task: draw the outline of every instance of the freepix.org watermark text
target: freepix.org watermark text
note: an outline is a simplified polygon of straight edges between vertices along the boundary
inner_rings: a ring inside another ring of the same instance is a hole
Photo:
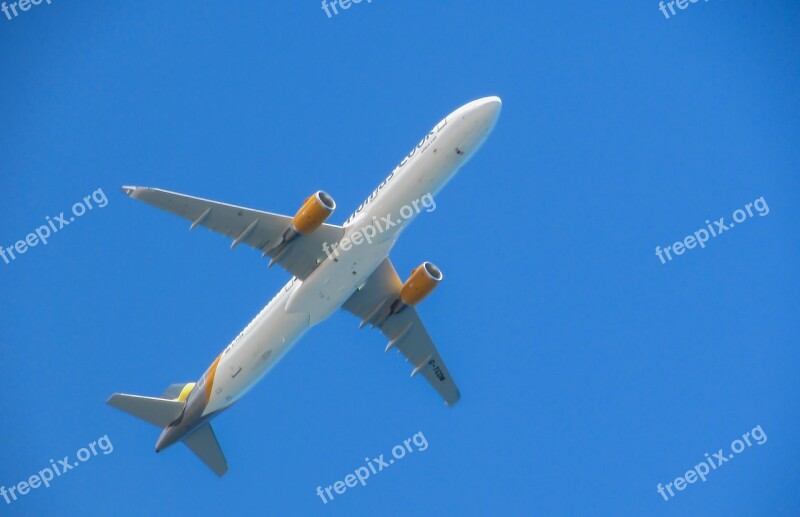
[[[673,254],[676,256],[682,255],[686,250],[690,250],[697,247],[704,248],[709,239],[720,235],[730,230],[738,223],[742,223],[758,214],[761,218],[769,214],[769,208],[763,196],[754,201],[745,205],[744,209],[738,209],[733,212],[732,216],[733,222],[726,222],[724,216],[713,222],[706,220],[706,228],[702,228],[687,236],[682,241],[678,241],[671,245],[667,246],[663,249],[657,245],[654,252],[663,264],[674,259]]]
[[[7,247],[0,246],[0,256],[7,265],[39,244],[46,245],[49,239],[59,231],[74,222],[96,206],[98,208],[103,208],[108,204],[108,200],[102,189],[100,187],[92,193],[84,197],[82,201],[76,202],[71,209],[71,215],[65,215],[65,211],[54,217],[46,216],[45,223],[22,239]]]
[[[52,0],[19,0],[8,3],[4,1],[0,5],[0,9],[6,16],[9,21],[18,16],[22,12],[27,12],[33,6],[38,6],[44,1],[47,5],[51,5]]]
[[[362,0],[322,0],[322,9],[329,19],[339,14],[339,9],[348,10],[354,4],[360,4]],[[372,3],[372,0],[364,0],[367,3]]]
[[[755,444],[762,445],[767,441],[767,436],[760,424],[743,435],[741,439],[736,439],[731,442],[730,448],[731,452],[727,454],[725,450],[720,449],[712,455],[705,453],[705,458],[682,476],[677,477],[674,481],[657,485],[657,491],[663,498],[665,502],[676,495],[673,486],[676,491],[682,491],[690,484],[694,483],[699,479],[705,482],[707,475],[732,459],[738,454]]]
[[[436,204],[432,194],[428,193],[422,196],[418,199],[413,200],[411,204],[402,206],[399,211],[400,218],[394,218],[392,214],[388,214],[380,218],[374,216],[371,223],[367,224],[359,231],[354,232],[337,243],[332,245],[328,244],[327,242],[323,243],[323,249],[328,257],[332,259],[339,256],[340,250],[345,252],[349,250],[354,246],[360,245],[364,242],[371,244],[373,239],[385,231],[420,213],[424,209],[429,213],[436,209]]]
[[[20,497],[27,495],[30,491],[43,486],[49,489],[51,481],[61,476],[102,452],[103,456],[113,453],[113,446],[107,434],[75,452],[77,461],[70,461],[70,456],[65,456],[56,462],[53,458],[49,460],[50,465],[42,469],[37,473],[9,487],[0,486],[0,496],[8,506]]]
[[[367,479],[388,468],[398,460],[402,459],[408,454],[413,453],[415,449],[420,452],[425,451],[428,447],[428,443],[422,432],[418,432],[411,437],[394,446],[391,451],[392,458],[385,459],[386,454],[381,454],[376,458],[365,457],[366,466],[359,467],[352,473],[345,476],[343,480],[337,481],[325,488],[317,486],[316,493],[325,505],[333,500],[336,494],[342,495],[350,488],[358,487],[359,483],[362,487],[366,486]]]
[[[676,7],[680,10],[685,10],[690,4],[694,4],[700,2],[700,0],[671,0],[667,1],[661,0],[658,7],[667,20],[669,19],[677,14]],[[703,0],[704,4],[710,0]]]

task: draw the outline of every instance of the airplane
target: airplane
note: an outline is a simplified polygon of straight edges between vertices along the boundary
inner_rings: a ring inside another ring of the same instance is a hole
[[[492,96],[475,100],[455,110],[436,125],[340,227],[325,222],[337,206],[330,195],[320,190],[307,198],[294,217],[260,211],[148,187],[122,186],[125,195],[190,220],[190,230],[202,226],[232,239],[231,250],[243,243],[254,248],[294,276],[212,363],[197,381],[170,385],[159,398],[117,393],[108,398],[108,404],[163,429],[154,447],[157,453],[181,441],[219,477],[225,474],[229,467],[209,421],[239,400],[293,347],[311,326],[319,324],[341,308],[361,318],[361,328],[369,324],[389,339],[386,350],[397,349],[413,367],[411,377],[422,375],[450,407],[460,400],[460,393],[415,307],[444,279],[441,270],[431,262],[422,262],[403,283],[388,257],[400,234],[432,199],[483,144],[494,127],[501,111],[502,99]]]

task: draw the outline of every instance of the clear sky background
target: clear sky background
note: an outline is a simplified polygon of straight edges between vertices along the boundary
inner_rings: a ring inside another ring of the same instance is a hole
[[[317,2],[75,2],[52,0],[8,20],[0,13],[0,187],[0,245],[8,247],[100,187],[109,205],[95,209],[10,264],[0,263],[2,366],[0,484],[9,487],[106,434],[115,447],[12,503],[0,502],[0,515],[396,515],[799,514],[798,273],[800,130],[800,3],[715,0],[693,4],[667,21],[654,1],[482,2],[373,0],[328,19]],[[186,221],[124,197],[117,187],[126,184],[156,187],[291,215],[311,192],[325,188],[341,207],[330,221],[340,224],[434,124],[461,104],[489,94],[503,97],[503,113],[489,141],[400,240],[391,257],[402,274],[427,259],[442,267],[446,281],[418,308],[461,390],[463,400],[452,409],[394,353],[384,354],[385,339],[342,311],[311,331],[257,387],[213,424],[231,467],[219,480],[182,445],[154,454],[158,430],[104,404],[113,391],[158,396],[169,383],[193,381],[290,277],[249,249],[228,250],[229,241],[203,229],[189,234]],[[655,491],[759,424],[768,436],[667,502]],[[315,494],[419,431],[429,444],[325,505]],[[664,265],[654,253],[763,196],[769,209]]]

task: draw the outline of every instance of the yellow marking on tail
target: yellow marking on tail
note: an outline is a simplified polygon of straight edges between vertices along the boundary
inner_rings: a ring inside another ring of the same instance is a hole
[[[196,383],[192,382],[186,384],[181,391],[177,399],[176,400],[180,402],[185,402],[191,392],[195,386]]]

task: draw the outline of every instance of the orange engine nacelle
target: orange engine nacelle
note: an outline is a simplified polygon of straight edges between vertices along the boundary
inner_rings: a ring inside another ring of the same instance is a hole
[[[433,290],[443,278],[443,275],[439,268],[430,262],[425,262],[412,272],[409,278],[403,285],[400,292],[400,299],[407,305],[413,306],[417,304],[430,294]]]
[[[318,191],[307,199],[293,218],[293,229],[301,234],[310,234],[322,225],[333,212],[336,206],[332,197],[323,191]]]

